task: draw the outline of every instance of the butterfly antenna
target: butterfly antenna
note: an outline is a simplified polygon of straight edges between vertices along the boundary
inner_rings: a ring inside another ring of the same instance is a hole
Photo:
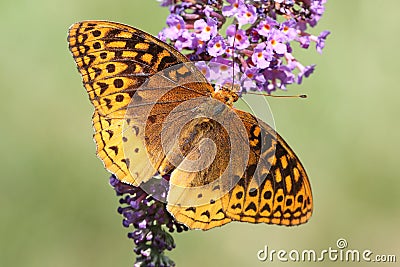
[[[246,94],[260,95],[265,96],[277,98],[307,98],[308,96],[304,94],[296,95],[274,95],[265,93],[253,92],[246,92]]]
[[[238,25],[236,22],[235,27],[235,32],[233,40],[232,49],[232,90],[234,89],[235,75],[235,48],[236,34],[238,30]]]

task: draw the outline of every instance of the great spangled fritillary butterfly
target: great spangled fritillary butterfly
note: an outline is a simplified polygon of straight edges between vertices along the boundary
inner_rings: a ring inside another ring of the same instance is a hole
[[[285,225],[297,225],[305,222],[311,217],[313,204],[310,184],[302,164],[287,143],[267,124],[248,113],[235,109],[231,104],[239,98],[236,93],[224,87],[217,91],[208,82],[202,73],[183,55],[171,46],[144,32],[126,25],[104,21],[85,21],[71,25],[68,38],[69,46],[95,110],[93,115],[94,137],[97,147],[97,154],[107,169],[123,182],[137,186],[147,181],[157,173],[162,175],[169,174],[171,187],[167,199],[167,209],[178,221],[190,227],[204,230],[223,225],[231,221]],[[198,158],[209,155],[205,147],[214,151],[215,158],[205,159],[212,163],[199,163]],[[198,116],[196,112],[208,113],[213,118]],[[207,147],[205,140],[212,140],[214,145]],[[163,140],[173,140],[170,145],[164,146]],[[239,152],[231,148],[242,144]],[[231,124],[233,120],[239,121],[241,125]],[[186,102],[192,103],[179,109]],[[197,169],[186,170],[194,165]],[[196,99],[202,100],[197,102],[189,102]],[[189,119],[182,114],[193,116]]]

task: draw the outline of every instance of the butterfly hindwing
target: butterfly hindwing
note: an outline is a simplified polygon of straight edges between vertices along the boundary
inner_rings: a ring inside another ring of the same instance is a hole
[[[226,216],[223,207],[223,201],[222,197],[228,192],[226,183],[230,176],[229,172],[224,175],[223,171],[229,167],[229,155],[230,143],[228,134],[221,124],[208,118],[204,118],[200,117],[189,122],[181,130],[179,139],[176,146],[172,149],[171,154],[175,154],[175,150],[183,153],[184,161],[180,161],[174,169],[171,175],[170,182],[170,187],[167,200],[168,204],[167,209],[175,218],[175,219],[191,228],[201,229],[205,230],[228,223],[232,220]],[[204,140],[211,140],[215,145],[215,150],[208,146]],[[207,168],[204,163],[211,163]],[[186,167],[185,160],[189,163]],[[203,151],[199,148],[203,145]],[[186,144],[184,141],[191,140]]]
[[[311,215],[312,211],[312,197],[311,188],[304,168],[293,151],[282,138],[267,124],[248,113],[242,111],[236,110],[248,130],[251,151],[249,160],[246,171],[238,183],[230,193],[229,201],[226,202],[224,208],[228,217],[233,220],[250,222],[255,223],[264,223],[288,225],[295,225],[303,223],[307,221]]]
[[[232,170],[228,177],[224,177],[219,183],[215,183],[230,163],[226,162],[222,167],[217,164],[229,158],[229,135],[219,128],[215,122],[207,121],[214,126],[206,132],[199,132],[195,130],[201,124],[200,120],[196,125],[188,127],[199,134],[198,140],[211,138],[220,145],[217,150],[218,156],[213,163],[209,167],[197,172],[187,172],[180,170],[179,166],[173,171],[170,182],[171,187],[168,199],[168,210],[174,215],[176,219],[191,228],[199,228],[205,230],[233,221],[241,221],[255,223],[265,223],[283,225],[296,225],[306,222],[312,214],[312,197],[310,185],[304,169],[298,158],[287,144],[269,125],[246,112],[235,110],[247,131],[248,143],[250,148],[249,155],[244,172],[239,169]],[[192,142],[192,149],[196,147],[199,142]],[[196,154],[195,158],[200,156],[201,152],[191,152]],[[243,140],[232,140],[236,144]]]

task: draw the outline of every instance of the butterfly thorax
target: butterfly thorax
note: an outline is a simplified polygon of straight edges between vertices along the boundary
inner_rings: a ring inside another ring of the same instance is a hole
[[[233,103],[237,101],[239,97],[237,93],[233,91],[229,88],[226,86],[222,86],[222,87],[212,93],[212,97],[222,102],[231,107],[232,107]]]

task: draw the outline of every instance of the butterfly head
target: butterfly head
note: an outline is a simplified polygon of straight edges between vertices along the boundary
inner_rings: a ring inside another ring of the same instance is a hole
[[[239,97],[237,93],[233,90],[231,88],[232,86],[228,84],[226,84],[217,90],[216,90],[212,93],[212,97],[222,102],[231,107],[232,107],[233,103],[237,101]]]

